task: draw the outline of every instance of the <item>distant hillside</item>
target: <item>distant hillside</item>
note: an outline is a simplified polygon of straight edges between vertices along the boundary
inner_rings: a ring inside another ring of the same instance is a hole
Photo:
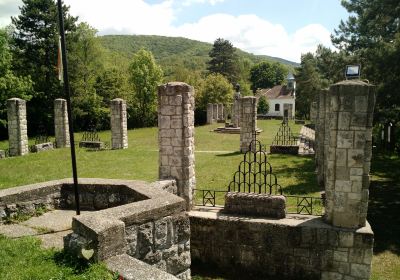
[[[201,71],[206,69],[206,65],[209,58],[208,54],[212,47],[212,44],[202,42],[180,37],[169,37],[149,35],[107,35],[105,36],[100,36],[99,39],[104,48],[109,52],[109,60],[118,59],[119,61],[124,60],[127,62],[131,59],[132,55],[140,49],[144,48],[152,52],[157,61],[163,68],[168,76],[168,69],[184,64],[187,69],[199,70]],[[241,59],[248,59],[253,63],[258,63],[262,61],[277,61],[289,66],[291,68],[298,66],[297,63],[289,61],[279,58],[262,55],[256,55],[237,49],[237,53]]]

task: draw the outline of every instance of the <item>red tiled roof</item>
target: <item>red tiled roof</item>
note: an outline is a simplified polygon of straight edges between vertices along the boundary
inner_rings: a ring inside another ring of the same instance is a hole
[[[260,96],[265,96],[269,99],[293,99],[293,90],[288,90],[286,85],[279,85],[274,87],[270,89],[262,89],[258,90],[257,94]]]

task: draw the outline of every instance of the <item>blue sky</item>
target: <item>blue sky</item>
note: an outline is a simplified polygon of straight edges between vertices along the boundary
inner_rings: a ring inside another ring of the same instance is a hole
[[[340,4],[339,0],[207,0],[71,0],[64,0],[66,4],[71,6],[71,14],[79,16],[80,20],[85,21],[98,30],[100,35],[105,34],[139,34],[173,36],[178,36],[212,43],[216,38],[220,37],[230,40],[234,46],[253,53],[275,56],[298,62],[302,53],[314,51],[319,43],[331,48],[329,36],[338,25],[341,19],[345,20],[348,16],[347,12]],[[10,22],[9,18],[18,14],[18,7],[22,4],[21,0],[0,0],[0,26],[4,26]]]

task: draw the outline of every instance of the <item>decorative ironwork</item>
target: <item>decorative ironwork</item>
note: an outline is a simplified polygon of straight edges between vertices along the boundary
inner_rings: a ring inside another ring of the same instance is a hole
[[[256,138],[256,131],[253,135],[253,139],[249,146],[249,150],[244,155],[243,161],[239,164],[238,171],[236,171],[228,187],[228,191],[261,193],[274,194],[282,194],[282,188],[278,183],[277,177],[272,171],[272,166],[268,161],[264,146]]]
[[[324,204],[324,199],[319,197],[303,196],[292,196],[288,195],[290,196],[285,196],[287,200],[288,209],[288,213],[296,214],[311,215],[321,215],[323,214]],[[292,204],[290,200],[292,199],[296,199],[296,204],[295,211],[291,211],[290,209],[293,209],[293,206],[289,206]]]
[[[298,146],[298,138],[294,136],[293,135],[291,131],[290,127],[286,118],[285,117],[272,143],[273,146]]]
[[[286,199],[286,209],[287,213],[292,214],[311,215],[322,216],[324,211],[324,199],[319,197],[304,196],[284,195]],[[217,207],[215,206],[223,207],[225,195],[228,191],[211,190],[201,189],[194,189],[198,193],[199,191],[201,195],[197,197],[197,203],[194,203],[198,206],[206,206]]]
[[[93,130],[85,131],[82,136],[81,143],[82,141],[97,142],[101,142],[101,140],[96,130],[94,128]]]

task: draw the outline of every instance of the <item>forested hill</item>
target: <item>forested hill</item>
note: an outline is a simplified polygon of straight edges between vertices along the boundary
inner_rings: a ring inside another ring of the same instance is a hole
[[[168,72],[167,68],[176,65],[183,64],[186,68],[196,70],[205,69],[206,63],[209,59],[208,54],[212,47],[212,44],[184,38],[180,37],[169,37],[149,35],[107,35],[103,36],[99,36],[100,41],[103,46],[114,58],[118,57],[121,58],[130,59],[134,53],[138,51],[140,48],[144,48],[152,52],[158,63],[160,63],[163,67]],[[279,58],[262,55],[254,55],[237,49],[237,53],[240,59],[248,59],[253,63],[257,63],[264,60],[271,61],[277,61],[290,66],[299,66],[296,63]]]

